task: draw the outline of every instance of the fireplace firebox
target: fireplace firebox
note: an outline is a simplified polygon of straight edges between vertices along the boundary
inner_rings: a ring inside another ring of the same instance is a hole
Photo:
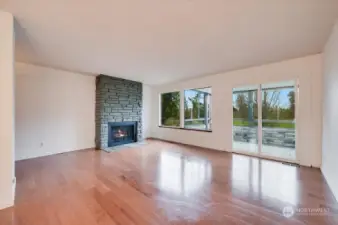
[[[135,142],[137,141],[137,122],[109,122],[108,125],[108,147],[111,147],[125,144]]]

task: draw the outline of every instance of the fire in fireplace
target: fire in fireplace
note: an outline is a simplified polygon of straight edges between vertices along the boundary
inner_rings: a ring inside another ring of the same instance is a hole
[[[124,144],[135,142],[137,141],[137,122],[109,122],[108,125],[108,147],[111,147]]]
[[[113,138],[122,138],[126,136],[128,136],[128,132],[124,130],[120,129],[116,129],[118,130],[116,131]]]

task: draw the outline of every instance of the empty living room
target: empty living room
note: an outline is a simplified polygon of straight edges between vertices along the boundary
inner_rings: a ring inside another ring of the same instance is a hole
[[[0,0],[0,225],[181,225],[186,224],[213,225],[338,225],[338,0],[98,0]]]

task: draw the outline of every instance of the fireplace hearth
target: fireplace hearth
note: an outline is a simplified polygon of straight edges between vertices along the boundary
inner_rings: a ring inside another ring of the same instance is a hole
[[[109,122],[108,125],[108,147],[111,147],[130,143],[138,141],[137,140],[137,122]]]

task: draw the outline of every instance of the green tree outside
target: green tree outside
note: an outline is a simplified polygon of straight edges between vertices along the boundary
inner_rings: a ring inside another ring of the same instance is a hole
[[[161,114],[162,112],[161,119],[161,124],[165,126],[180,126],[180,93],[178,92],[173,92],[171,93],[166,93],[161,95]]]

